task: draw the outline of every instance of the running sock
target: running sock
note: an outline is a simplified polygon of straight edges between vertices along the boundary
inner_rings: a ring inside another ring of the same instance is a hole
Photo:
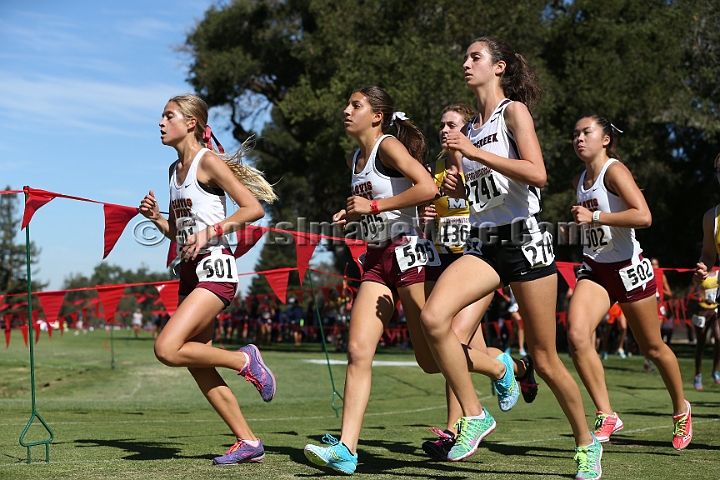
[[[249,440],[241,439],[238,438],[238,440],[248,444],[253,447],[258,447],[260,443],[260,441],[261,440],[257,439],[253,441]]]
[[[477,420],[481,420],[485,418],[486,416],[484,409],[481,414],[477,416],[470,416],[466,418]]]
[[[249,363],[250,362],[250,358],[248,354],[244,352],[240,352],[245,356],[245,364],[240,370],[244,369]]]

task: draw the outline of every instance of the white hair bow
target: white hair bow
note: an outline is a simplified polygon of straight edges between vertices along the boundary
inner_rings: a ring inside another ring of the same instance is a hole
[[[404,112],[398,111],[399,112],[394,112],[391,119],[390,126],[393,126],[395,121],[398,120],[404,120],[402,121],[408,120],[408,118]]]

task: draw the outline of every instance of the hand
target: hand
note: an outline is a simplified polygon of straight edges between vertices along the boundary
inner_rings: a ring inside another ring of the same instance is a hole
[[[209,231],[213,228],[210,225],[209,227],[191,235],[186,238],[185,243],[180,253],[181,259],[187,262],[195,259],[198,253],[209,241],[213,232]]]
[[[593,222],[592,217],[593,213],[586,208],[578,205],[572,207],[571,212],[576,223],[585,223],[590,224]]]
[[[426,223],[431,221],[437,218],[437,214],[434,203],[423,205],[418,207],[418,217],[421,223]]]
[[[348,219],[354,220],[358,220],[362,215],[366,215],[372,213],[370,206],[371,200],[367,199],[363,197],[356,196],[352,196],[347,198],[347,206],[346,210]]]
[[[452,198],[465,198],[465,189],[464,184],[458,172],[454,167],[450,167],[447,171],[440,187],[441,192]]]
[[[343,209],[333,215],[332,218],[333,223],[338,224],[343,232],[344,232],[347,224],[347,214],[345,209]]]
[[[453,151],[458,151],[464,155],[462,156],[468,157],[473,151],[477,149],[468,138],[466,135],[461,132],[449,132],[446,141],[448,150],[452,152]]]
[[[142,215],[151,220],[157,220],[161,217],[159,212],[159,208],[153,192],[154,191],[150,190],[140,203],[139,210]]]
[[[708,275],[707,266],[702,262],[697,262],[693,280],[699,284],[706,279]]]

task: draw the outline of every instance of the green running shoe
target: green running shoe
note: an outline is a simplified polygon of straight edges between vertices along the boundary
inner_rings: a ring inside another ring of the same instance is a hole
[[[600,479],[602,476],[601,459],[603,450],[601,444],[597,439],[592,433],[593,442],[590,446],[576,447],[574,459],[578,465],[578,470],[575,480]]]
[[[458,430],[458,434],[454,445],[448,453],[447,460],[453,462],[459,461],[472,455],[475,453],[481,441],[496,428],[496,422],[489,412],[483,407],[485,418],[481,419],[466,417],[461,417],[455,425]]]
[[[328,447],[316,446],[311,444],[305,445],[304,452],[306,458],[316,465],[321,466],[327,466],[342,473],[350,475],[353,474],[357,466],[357,453],[353,455],[349,451],[346,446],[330,434],[326,434],[322,439],[322,442],[329,445]]]

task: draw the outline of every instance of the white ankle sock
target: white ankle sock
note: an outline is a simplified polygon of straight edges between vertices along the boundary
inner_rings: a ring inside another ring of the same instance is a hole
[[[485,418],[486,416],[484,409],[481,414],[477,416],[468,416],[467,418],[473,419],[477,419],[481,420]]]
[[[259,439],[253,440],[239,439],[237,440],[242,440],[243,443],[246,443],[253,447],[258,447],[260,443],[260,441]]]

